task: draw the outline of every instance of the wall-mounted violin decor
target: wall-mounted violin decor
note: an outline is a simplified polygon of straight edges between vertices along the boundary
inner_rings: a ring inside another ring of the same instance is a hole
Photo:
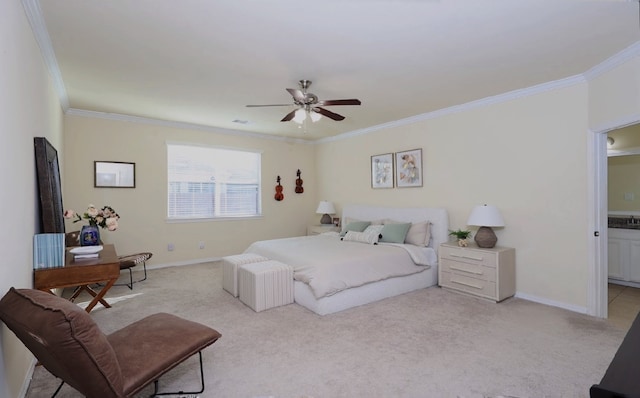
[[[301,172],[298,168],[297,173],[297,177],[296,182],[295,193],[296,193],[300,194],[304,192],[304,188],[302,187],[303,181],[300,177],[301,173]]]
[[[282,193],[283,189],[282,185],[280,183],[281,179],[280,176],[277,176],[277,184],[275,188],[276,192],[276,193],[274,197],[276,201],[282,201],[284,198],[284,194]]]

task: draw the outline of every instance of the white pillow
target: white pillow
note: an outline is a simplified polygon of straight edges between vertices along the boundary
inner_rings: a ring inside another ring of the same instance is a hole
[[[405,243],[412,244],[418,246],[428,246],[431,238],[430,233],[431,223],[428,221],[423,221],[425,222],[413,223],[409,229],[405,238]]]
[[[348,231],[342,239],[345,241],[350,241],[371,244],[377,244],[383,225],[373,225],[367,227],[364,232]]]

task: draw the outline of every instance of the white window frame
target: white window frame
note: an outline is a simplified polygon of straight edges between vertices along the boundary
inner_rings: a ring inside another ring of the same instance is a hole
[[[223,147],[181,142],[167,142],[167,222],[182,222],[256,218],[262,217],[261,196],[261,172],[262,152],[240,148]],[[227,204],[227,193],[230,187],[239,187],[241,196],[244,185],[251,189],[255,186],[255,200],[246,211],[235,212],[224,208]],[[182,175],[171,172],[174,165],[170,155],[181,147],[190,148],[195,151],[193,156],[189,156],[188,160],[201,159],[198,163],[189,165],[194,167],[193,174]],[[243,166],[252,162],[240,162],[242,166],[227,168],[215,164],[216,160],[228,156],[232,159],[242,159],[245,155],[250,157],[255,154],[257,171]],[[189,205],[181,211],[175,203],[179,200],[190,200],[194,202],[193,206],[201,209],[188,209]],[[250,175],[245,180],[237,175]],[[209,199],[206,194],[211,194]]]

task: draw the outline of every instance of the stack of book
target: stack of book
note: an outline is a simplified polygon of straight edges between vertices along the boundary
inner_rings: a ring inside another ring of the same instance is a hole
[[[38,269],[59,267],[63,267],[65,263],[65,233],[48,233],[46,234],[38,234],[34,235],[33,244],[33,268]]]

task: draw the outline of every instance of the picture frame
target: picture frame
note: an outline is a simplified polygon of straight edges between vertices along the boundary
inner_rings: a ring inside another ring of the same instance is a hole
[[[423,187],[422,149],[413,149],[395,153],[395,159],[396,171],[395,178],[397,188],[416,187]]]
[[[340,224],[340,218],[336,217],[333,217],[332,220],[334,226],[338,227]]]
[[[94,161],[94,187],[99,188],[135,188],[135,163],[129,162],[103,161]]]
[[[371,186],[373,189],[386,188],[394,188],[394,172],[393,153],[375,155],[371,156]]]

